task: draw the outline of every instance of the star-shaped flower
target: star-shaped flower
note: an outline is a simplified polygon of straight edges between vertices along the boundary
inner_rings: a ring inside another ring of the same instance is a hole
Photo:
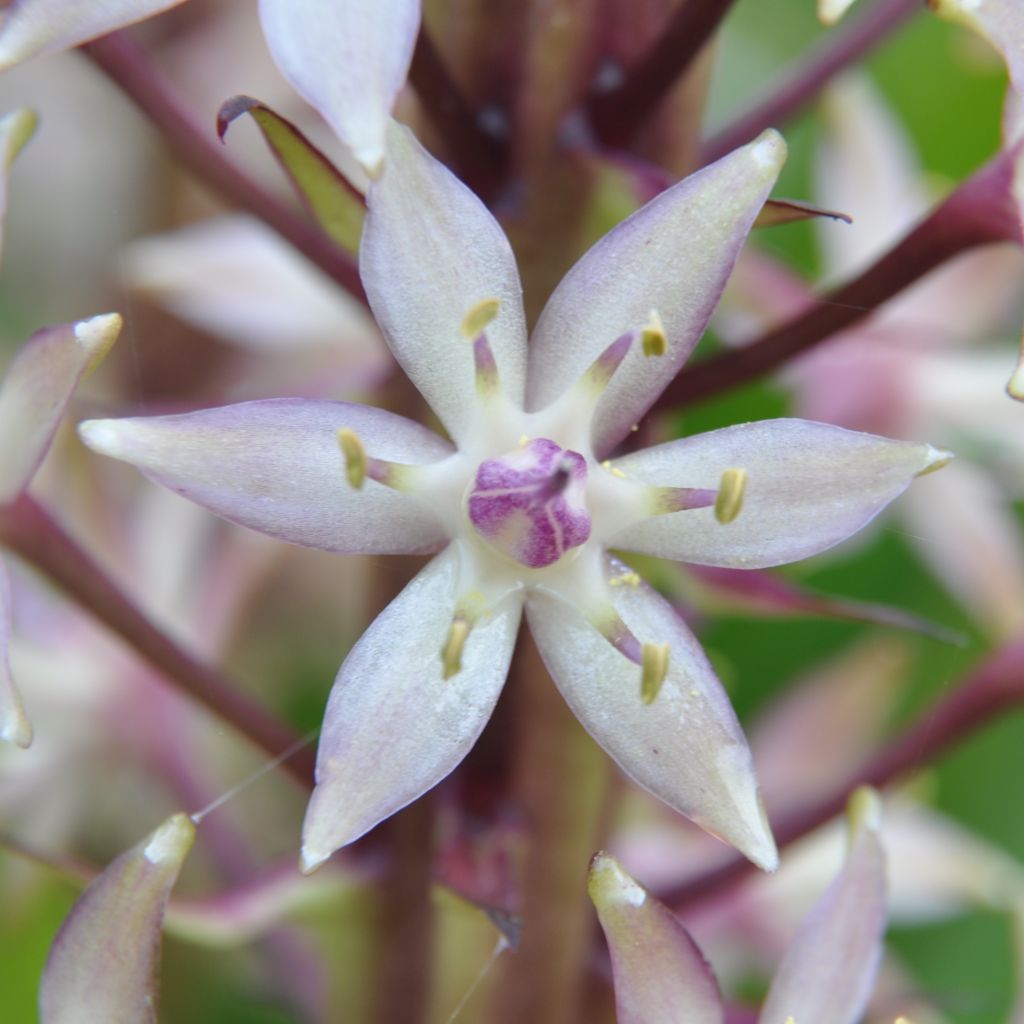
[[[135,464],[154,479],[234,521],[296,543],[341,552],[439,553],[369,627],[343,664],[328,703],[319,747],[317,781],[304,826],[303,865],[310,869],[439,782],[462,760],[490,716],[507,673],[523,608],[554,680],[582,723],[636,781],[767,868],[777,862],[745,739],[724,693],[697,641],[662,598],[607,552],[611,548],[728,567],[764,567],[798,559],[830,547],[860,528],[920,474],[949,458],[932,448],[793,419],[744,424],[607,461],[607,457],[675,375],[698,340],[784,159],[785,143],[772,131],[662,194],[595,245],[556,288],[527,346],[519,280],[509,243],[492,216],[466,187],[396,124],[389,132],[382,174],[371,184],[359,265],[367,295],[392,351],[438,415],[454,443],[398,415],[357,405],[301,400],[262,401],[174,416],[88,422],[80,430],[93,449]]]

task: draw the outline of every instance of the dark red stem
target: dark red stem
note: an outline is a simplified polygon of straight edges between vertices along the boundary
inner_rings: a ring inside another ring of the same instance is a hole
[[[626,71],[622,81],[612,88],[594,93],[588,104],[591,125],[596,137],[607,146],[624,146],[632,139],[675,83],[680,80],[715,31],[735,0],[685,0],[674,12],[652,48]]]
[[[795,356],[870,315],[878,307],[952,257],[977,246],[1001,242],[1023,243],[1021,216],[1013,195],[1014,164],[1019,158],[1020,146],[1001,154],[967,180],[878,261],[853,280],[821,296],[807,311],[772,329],[747,346],[710,357],[677,376],[655,405],[659,409],[704,399],[773,370]]]
[[[825,84],[839,72],[854,63],[886,37],[913,13],[923,7],[923,0],[879,0],[862,13],[852,15],[848,21],[825,36],[796,69],[776,86],[767,88],[767,98],[755,106],[706,142],[701,153],[701,164],[711,163],[754,138],[767,128],[781,125],[815,98]]]
[[[1024,636],[1014,640],[994,654],[953,692],[926,712],[906,730],[866,763],[829,797],[784,816],[773,828],[778,846],[785,847],[841,813],[851,793],[860,785],[883,786],[930,763],[978,729],[990,723],[1003,711],[1020,707],[1024,700]],[[665,902],[677,909],[700,902],[756,870],[745,858],[737,857],[661,895]]]
[[[161,76],[145,51],[125,32],[116,32],[86,45],[81,48],[109,78],[119,86],[156,128],[181,162],[228,202],[259,217],[341,287],[361,300],[365,299],[355,260],[337,245],[314,224],[308,221],[242,171],[226,156],[211,127],[208,131],[199,125],[169,83]]]
[[[16,502],[0,509],[0,543],[32,564],[85,609],[121,637],[168,680],[213,712],[271,756],[279,755],[297,742],[297,734],[214,670],[195,658],[151,622],[119,587],[38,502],[23,494]],[[313,785],[314,752],[306,745],[283,762],[283,767],[306,787]]]

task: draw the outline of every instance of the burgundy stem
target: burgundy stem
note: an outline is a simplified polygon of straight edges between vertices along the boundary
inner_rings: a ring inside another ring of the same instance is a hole
[[[813,100],[825,84],[836,74],[857,61],[923,5],[922,0],[876,0],[875,4],[825,36],[798,67],[775,88],[769,88],[767,98],[749,110],[706,142],[702,151],[700,164],[704,165],[714,161],[754,138],[767,128],[780,125]]]
[[[277,756],[297,742],[297,734],[210,667],[202,663],[154,625],[102,569],[35,500],[26,494],[0,510],[0,543],[35,566],[91,614],[124,639],[161,674],[272,756]],[[283,767],[306,787],[313,785],[314,752],[306,745],[283,762]]]
[[[655,408],[661,409],[681,403],[704,399],[764,374],[873,313],[875,309],[949,259],[973,247],[1000,242],[1024,243],[1020,214],[1013,195],[1014,166],[1022,148],[1019,144],[1014,150],[1003,152],[962,184],[886,254],[855,279],[825,294],[803,313],[771,330],[749,345],[711,357],[679,375],[662,394]]]
[[[504,162],[504,145],[496,138],[482,129],[479,114],[455,82],[425,27],[421,27],[413,54],[409,74],[409,80],[429,117],[444,140],[461,177],[485,198],[493,194],[499,182]]]
[[[209,132],[200,127],[167,80],[159,75],[152,58],[124,31],[105,36],[81,48],[113,82],[122,89],[160,133],[181,162],[227,201],[259,217],[341,287],[362,301],[366,301],[355,260],[318,228],[247,175],[226,156],[211,127]]]
[[[610,90],[593,93],[588,103],[591,126],[598,139],[607,146],[622,146],[628,143],[642,127],[674,84],[681,79],[705,44],[711,37],[735,0],[685,0],[674,12],[652,48],[625,72],[623,80]]]
[[[988,724],[1005,710],[1017,708],[1024,702],[1024,637],[1018,637],[994,654],[953,692],[930,709],[857,771],[830,796],[785,815],[773,828],[779,847],[790,844],[841,813],[851,793],[860,785],[881,787],[929,763],[980,728]],[[755,869],[745,858],[735,858],[663,894],[661,898],[676,909],[700,902],[741,879]]]

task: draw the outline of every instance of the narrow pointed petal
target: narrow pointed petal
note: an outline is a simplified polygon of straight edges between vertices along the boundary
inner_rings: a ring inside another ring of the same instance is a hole
[[[881,953],[886,920],[886,879],[885,858],[878,831],[877,806],[867,807],[862,820],[852,825],[851,848],[843,869],[800,926],[775,975],[759,1019],[759,1024],[786,1024],[787,1020],[817,1024],[854,1024],[859,1021],[868,1001]],[[854,795],[853,804],[862,799],[877,802],[877,796],[863,790]]]
[[[13,0],[0,15],[0,71],[32,57],[69,49],[89,40],[149,17],[179,4],[183,0]]]
[[[438,549],[448,537],[438,522],[418,499],[370,481],[358,491],[347,484],[336,432],[345,426],[357,432],[373,457],[416,464],[443,459],[451,450],[438,436],[413,422],[375,408],[344,403],[294,399],[281,399],[245,403],[173,416],[88,421],[78,428],[83,439],[93,450],[135,465],[152,479],[229,520],[295,544],[348,553],[420,553]]]
[[[308,807],[303,830],[302,867],[307,871],[425,793],[453,771],[470,750],[490,716],[506,677],[520,618],[521,601],[513,596],[477,621],[464,639],[458,671],[446,677],[441,655],[457,609],[460,556],[454,545],[429,563],[371,625],[345,659],[328,700],[317,755],[316,786]]]
[[[260,0],[259,10],[265,37],[275,62],[294,88],[324,117],[370,177],[376,176],[384,159],[386,127],[396,98],[405,81],[420,24],[419,0]]]
[[[35,132],[38,120],[34,112],[26,108],[22,108],[11,113],[0,119],[0,254],[2,254],[3,244],[2,232],[7,210],[8,178],[13,161]]]
[[[699,644],[668,603],[643,583],[609,589],[615,609],[640,643],[669,644],[668,670],[656,699],[648,705],[641,701],[639,667],[613,647],[574,605],[538,590],[527,598],[528,621],[548,669],[578,719],[630,777],[678,811],[740,850],[758,866],[772,871],[778,862],[775,847],[764,813],[747,743],[728,699]],[[626,568],[612,561],[608,575],[622,576]]]
[[[749,231],[763,205],[785,159],[785,143],[772,131],[667,190],[605,236],[573,267],[551,297],[540,318],[531,343],[527,394],[529,407],[535,411],[549,405],[575,383],[612,340],[648,322],[652,308],[662,317],[668,342],[667,354],[650,359],[637,349],[627,356],[598,404],[593,425],[593,444],[598,453],[608,450],[630,430],[681,368],[704,330]]]
[[[364,215],[362,198],[324,154],[291,122],[264,104],[248,96],[240,95],[227,100],[221,107],[217,116],[218,135],[223,140],[228,127],[235,119],[248,112],[255,121],[271,151],[286,174],[307,211],[326,233],[339,245],[353,253],[357,252]]]
[[[526,334],[521,288],[512,250],[499,225],[478,198],[449,171],[425,151],[409,130],[393,123],[388,136],[388,158],[384,172],[368,193],[368,210],[360,256],[361,275],[372,309],[397,359],[457,442],[467,434],[477,405],[472,347],[460,335],[461,323],[470,310],[487,300],[499,300],[498,316],[488,324],[487,334],[503,392],[515,405],[522,405],[526,358]]]
[[[689,510],[645,520],[624,529],[610,540],[610,546],[687,562],[736,568],[764,568],[799,560],[833,547],[869,523],[890,502],[901,494],[916,476],[945,464],[952,456],[928,445],[893,440],[802,419],[777,419],[738,425],[647,449],[615,461],[615,468],[643,482],[661,486],[715,487],[726,469],[744,467],[749,474],[741,513],[732,523],[720,524],[711,509]]]
[[[147,839],[112,862],[79,898],[57,935],[44,968],[40,991],[40,1024],[82,1024],[83,1020],[117,1022],[121,1024],[151,1024],[156,1018],[155,1010],[162,926],[168,898],[194,840],[195,827],[187,816],[180,814],[172,816]]]
[[[0,504],[11,501],[26,488],[48,449],[59,422],[79,381],[96,367],[116,340],[123,323],[118,314],[107,314],[83,321],[44,329],[33,335],[17,354],[0,388],[0,437],[6,439],[0,447]]]
[[[11,599],[9,582],[4,564],[0,559],[0,739],[24,748],[30,746],[33,736],[32,726],[26,714],[17,688],[11,674],[8,653],[8,643],[11,626]]]
[[[612,960],[617,1024],[721,1024],[724,1020],[724,1009],[716,980],[696,944],[668,908],[652,897],[608,854],[598,853],[590,865],[588,888],[608,944]]]

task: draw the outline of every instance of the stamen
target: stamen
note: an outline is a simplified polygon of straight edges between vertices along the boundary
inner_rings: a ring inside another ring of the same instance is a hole
[[[462,669],[461,658],[463,649],[470,630],[470,625],[466,618],[457,615],[453,620],[449,630],[447,638],[441,652],[443,671],[443,678],[446,680],[457,674]]]
[[[650,491],[652,499],[652,515],[666,514],[684,510],[696,509],[717,506],[719,492],[711,489],[679,487],[651,487]]]
[[[622,335],[610,344],[594,362],[587,372],[584,379],[591,388],[598,394],[603,392],[626,356],[636,338],[636,331],[631,331]]]
[[[721,477],[720,486],[714,504],[714,511],[716,519],[723,524],[728,524],[734,521],[742,510],[748,474],[745,468],[731,468],[724,471]]]
[[[648,357],[659,357],[666,354],[668,346],[668,342],[663,323],[657,311],[652,309],[650,313],[649,322],[641,329],[641,340],[643,354]]]
[[[337,432],[337,440],[345,461],[345,472],[349,485],[357,490],[361,489],[368,478],[396,490],[404,491],[409,489],[416,471],[416,467],[375,458],[367,455],[362,440],[356,432],[349,428],[340,428]]]
[[[666,677],[669,667],[670,647],[668,643],[657,644],[651,643],[644,643],[642,651],[641,699],[645,705],[650,705],[657,698]]]
[[[500,308],[500,301],[494,297],[480,301],[469,310],[462,321],[461,332],[466,340],[475,341],[496,317]]]
[[[346,476],[350,486],[357,490],[362,488],[367,474],[367,459],[365,449],[357,433],[349,428],[340,428],[337,433],[338,442],[345,460],[345,466]]]

